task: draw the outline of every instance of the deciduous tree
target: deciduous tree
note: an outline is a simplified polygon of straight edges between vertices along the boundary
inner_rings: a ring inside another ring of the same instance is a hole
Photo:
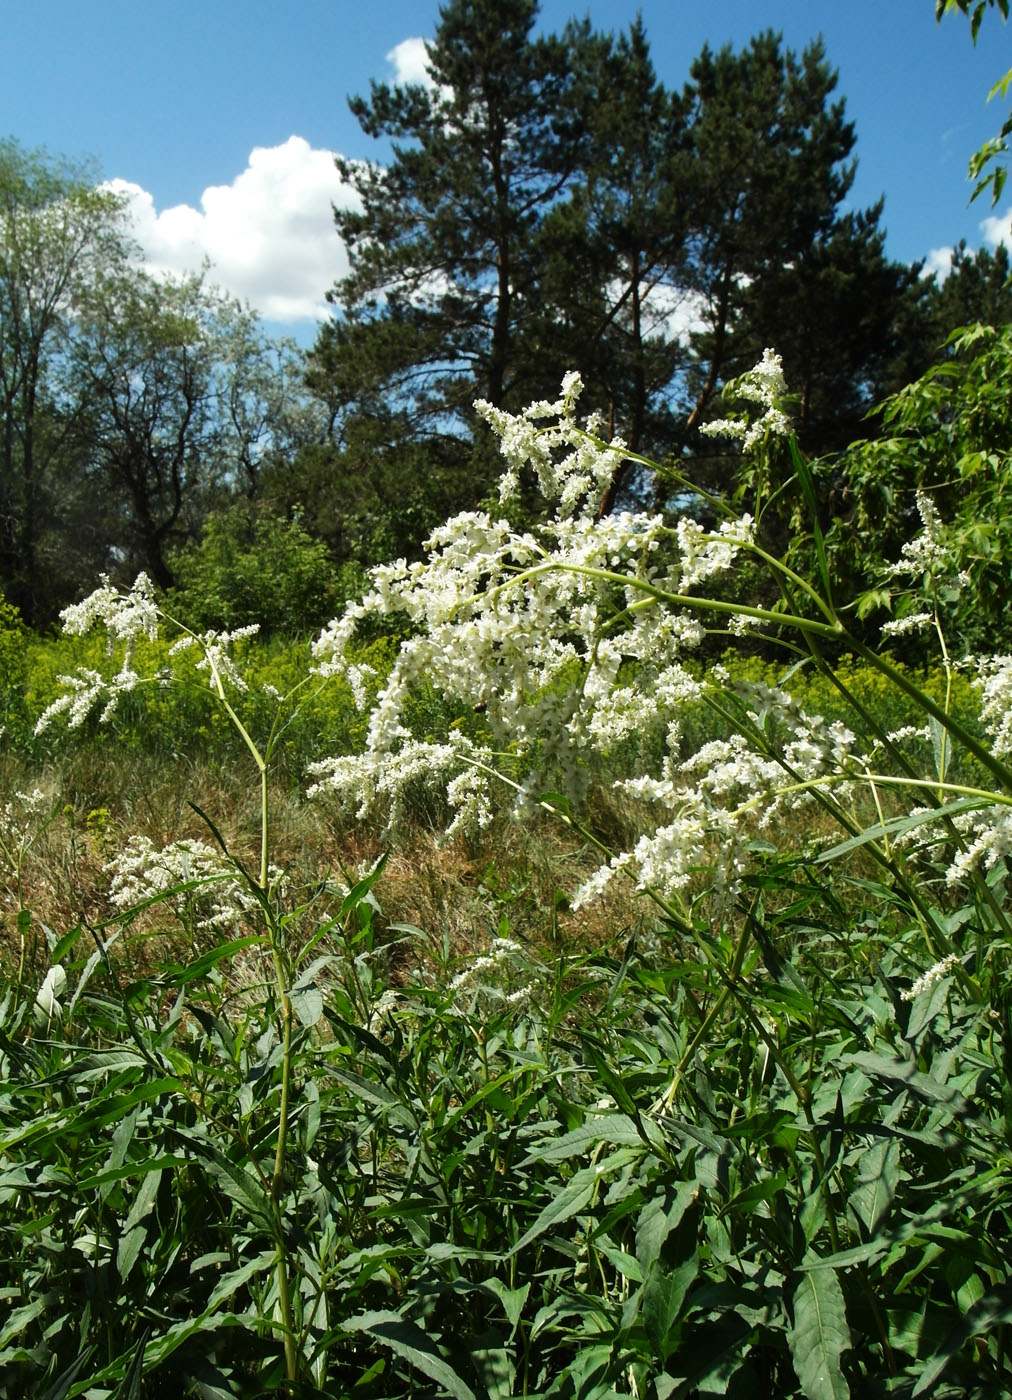
[[[8,141],[0,141],[0,585],[30,621],[46,608],[48,564],[44,539],[53,547],[59,532],[52,529],[72,493],[66,474],[73,472],[83,402],[68,391],[63,375],[78,329],[80,313],[98,283],[126,265],[132,251],[118,197],[95,186],[91,170]]]

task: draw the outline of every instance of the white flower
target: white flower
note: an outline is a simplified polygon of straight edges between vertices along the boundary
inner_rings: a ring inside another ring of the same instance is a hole
[[[184,839],[158,849],[147,837],[135,835],[130,837],[126,847],[105,864],[104,870],[111,878],[109,898],[116,907],[125,911],[147,902],[164,900],[182,922],[191,922],[195,929],[234,928],[258,919],[262,909],[258,897],[218,850],[201,841]],[[269,882],[272,888],[282,883],[282,872],[273,867],[269,871]]]
[[[970,838],[957,853],[947,869],[946,880],[950,887],[960,884],[975,870],[982,867],[987,871],[1012,853],[1012,807],[996,804],[976,811],[957,814],[953,821],[964,838]]]
[[[912,1001],[921,994],[936,985],[951,970],[960,964],[960,958],[954,954],[948,956],[935,964],[917,979],[910,988],[901,992],[900,996],[903,1001]]]
[[[880,630],[883,637],[900,636],[929,629],[933,622],[933,615],[929,612],[920,612],[884,622]]]
[[[781,358],[774,350],[767,348],[757,365],[728,387],[727,392],[735,398],[757,404],[763,412],[750,423],[741,417],[716,420],[701,426],[700,431],[704,436],[723,437],[741,441],[743,452],[747,453],[770,436],[787,437],[791,431],[790,422],[780,405],[786,391]]]
[[[97,624],[101,624],[108,634],[110,655],[115,641],[124,641],[131,645],[142,635],[152,640],[158,635],[159,615],[152,585],[146,574],[140,573],[129,593],[124,594],[110,583],[106,575],[101,575],[101,586],[80,603],[64,608],[60,614],[64,631],[69,635],[85,635]]]
[[[1003,756],[1012,752],[1012,654],[977,658],[976,663],[977,676],[972,684],[981,691],[981,718],[992,740],[994,754]]]
[[[680,592],[685,592],[708,577],[730,567],[740,549],[754,543],[754,520],[748,513],[736,521],[724,521],[715,535],[707,533],[697,522],[685,517],[677,522],[676,531],[681,557],[681,575],[678,587]]]
[[[931,498],[919,487],[916,493],[916,501],[923,528],[914,538],[903,545],[900,560],[885,567],[884,576],[890,578],[905,576],[917,581],[937,571],[950,572],[953,567],[952,554],[942,538],[943,528],[941,518]]]

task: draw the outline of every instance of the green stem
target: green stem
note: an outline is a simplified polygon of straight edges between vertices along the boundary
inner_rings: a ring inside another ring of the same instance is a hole
[[[270,1193],[277,1235],[277,1260],[276,1264],[287,1381],[296,1384],[299,1379],[299,1359],[292,1306],[281,1199],[286,1160],[291,1091],[292,1059],[293,1008],[286,987],[287,980],[283,960],[275,938],[272,934],[271,951],[280,999],[282,1032],[281,1089],[276,1148]]]
[[[661,1104],[664,1109],[669,1109],[672,1103],[687,1066],[732,995],[732,988],[730,980],[724,986],[704,1020],[699,1026],[676,1066],[672,1082],[665,1094]],[[743,924],[740,936],[735,949],[729,976],[734,981],[739,976],[750,933],[750,923],[747,919]]]
[[[567,572],[641,592],[657,601],[682,608],[750,618],[763,623],[792,626],[805,633],[836,641],[846,640],[847,636],[841,622],[823,623],[797,615],[715,599],[672,593],[635,576],[585,565],[568,564],[552,561],[523,570],[490,592],[491,596],[546,573]]]

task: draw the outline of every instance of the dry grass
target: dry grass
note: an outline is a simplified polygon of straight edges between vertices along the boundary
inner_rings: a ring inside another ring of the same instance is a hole
[[[189,760],[165,761],[99,746],[83,748],[42,772],[29,771],[8,757],[0,766],[0,782],[10,795],[40,787],[45,793],[44,815],[21,830],[10,818],[3,840],[14,857],[21,848],[20,871],[6,858],[0,890],[0,955],[8,973],[22,967],[26,978],[38,978],[47,964],[49,946],[70,928],[99,929],[117,913],[109,898],[108,862],[137,834],[162,847],[184,838],[214,841],[197,807],[213,820],[232,853],[255,868],[259,835],[259,793],[245,771]],[[569,910],[567,897],[597,864],[597,857],[550,817],[519,826],[504,815],[478,840],[441,841],[433,826],[421,820],[392,848],[376,892],[383,912],[377,932],[389,941],[390,973],[396,980],[422,961],[448,965],[484,948],[503,927],[542,958],[620,945],[645,911],[632,890],[619,888],[592,909]],[[322,921],[338,902],[321,891],[356,880],[386,849],[377,824],[347,822],[323,801],[308,802],[300,791],[279,783],[271,789],[271,860],[284,870],[294,904],[312,903],[309,918]],[[198,939],[169,920],[158,906],[137,917],[117,947],[124,971],[133,976],[201,951]],[[390,925],[411,924],[422,936],[407,936]],[[18,921],[18,909],[31,911],[30,926]]]

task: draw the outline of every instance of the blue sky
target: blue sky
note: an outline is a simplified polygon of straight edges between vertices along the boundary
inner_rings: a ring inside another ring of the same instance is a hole
[[[347,108],[347,94],[368,92],[369,81],[410,74],[422,51],[413,41],[432,35],[437,21],[436,0],[287,0],[89,0],[37,0],[7,8],[0,65],[0,135],[73,158],[93,157],[103,176],[128,193],[151,265],[180,270],[210,256],[215,280],[254,303],[270,322],[309,340],[326,291],[345,265],[329,216],[331,202],[342,199],[330,155],[376,158],[383,152],[362,134]],[[1002,124],[1003,107],[985,100],[990,87],[1012,64],[1012,32],[990,11],[974,49],[966,20],[953,16],[936,26],[931,0],[543,0],[540,24],[557,30],[575,13],[602,29],[622,30],[641,12],[659,74],[669,86],[680,87],[702,43],[743,45],[758,30],[774,27],[797,50],[821,32],[857,135],[858,174],[851,201],[861,208],[884,194],[888,252],[896,259],[945,261],[942,251],[963,238],[974,248],[1009,235],[1010,205],[968,204],[967,157]]]

